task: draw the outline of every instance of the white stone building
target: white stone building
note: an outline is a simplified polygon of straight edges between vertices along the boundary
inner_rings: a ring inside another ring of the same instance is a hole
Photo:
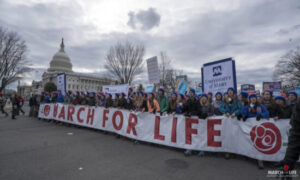
[[[70,90],[77,91],[77,90],[81,91],[85,91],[92,90],[97,92],[102,90],[102,86],[104,85],[108,85],[115,84],[115,81],[111,79],[107,78],[94,76],[86,74],[73,72],[72,68],[72,64],[70,59],[68,55],[66,53],[64,49],[64,44],[63,39],[60,46],[60,49],[53,57],[50,63],[50,68],[48,68],[47,72],[44,72],[42,76],[43,81],[42,79],[43,86],[48,82],[52,82],[56,84],[57,80],[57,74],[61,73],[65,73],[66,75],[66,91]]]
[[[43,73],[42,77],[42,81],[33,81],[31,86],[22,86],[18,85],[18,94],[25,97],[29,96],[32,94],[39,94],[43,91],[44,87],[47,82],[53,82],[55,85],[57,82],[57,75],[61,73],[66,73],[66,91],[70,90],[77,91],[77,90],[82,91],[87,91],[92,90],[96,92],[101,91],[103,85],[112,85],[116,83],[116,81],[112,79],[108,78],[100,77],[82,73],[73,72],[71,60],[64,50],[64,43],[62,38],[61,46],[60,44],[60,49],[53,57],[50,63],[50,67]]]

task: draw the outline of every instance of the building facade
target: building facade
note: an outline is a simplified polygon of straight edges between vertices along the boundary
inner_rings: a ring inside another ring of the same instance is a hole
[[[31,86],[18,86],[18,91],[20,95],[25,96],[29,94],[27,94],[30,88],[31,90],[30,94],[38,94],[42,92],[46,83],[51,82],[57,85],[57,75],[62,73],[66,73],[66,91],[70,90],[75,91],[87,91],[92,90],[96,92],[101,91],[103,85],[113,85],[117,82],[115,80],[108,78],[95,76],[87,74],[73,72],[72,68],[73,66],[69,57],[64,50],[65,46],[62,38],[59,51],[55,54],[50,62],[50,66],[47,71],[43,73],[42,77],[42,81],[33,81]]]

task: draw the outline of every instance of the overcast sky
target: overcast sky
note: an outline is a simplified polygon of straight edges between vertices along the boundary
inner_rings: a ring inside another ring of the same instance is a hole
[[[54,54],[58,51],[61,38],[65,39],[65,50],[72,60],[74,72],[101,73],[104,69],[105,56],[111,46],[119,42],[127,41],[144,44],[146,49],[146,58],[158,55],[160,51],[165,51],[172,60],[174,68],[181,69],[193,80],[200,79],[202,65],[208,62],[229,57],[233,57],[236,61],[237,77],[238,84],[251,83],[261,86],[262,81],[271,81],[274,66],[281,56],[300,45],[300,0],[253,0],[249,1],[241,0],[164,0],[160,1],[130,0],[64,0],[0,0],[0,25],[9,30],[15,31],[21,35],[28,45],[28,60],[36,70],[27,79],[27,84],[31,79],[40,80],[42,72],[47,69]],[[144,78],[147,82],[147,73]]]

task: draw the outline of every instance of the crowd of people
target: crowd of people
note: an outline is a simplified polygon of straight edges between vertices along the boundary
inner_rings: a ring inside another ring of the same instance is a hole
[[[227,93],[216,92],[213,98],[213,93],[204,93],[200,95],[196,95],[195,89],[190,89],[188,93],[184,94],[179,94],[176,92],[172,92],[171,94],[167,94],[163,88],[157,89],[159,91],[147,93],[140,91],[136,92],[130,87],[127,93],[124,92],[113,95],[108,93],[89,91],[88,92],[80,91],[75,92],[71,91],[66,92],[64,96],[61,91],[49,92],[44,92],[40,95],[35,95],[31,97],[29,101],[30,111],[29,115],[37,117],[40,103],[61,103],[77,105],[98,106],[108,108],[112,107],[116,108],[125,109],[133,111],[137,111],[153,113],[160,113],[160,115],[175,114],[181,114],[185,116],[196,116],[202,119],[215,115],[224,115],[229,118],[236,118],[240,121],[247,121],[248,118],[255,118],[257,120],[273,118],[275,120],[286,119],[290,119],[292,115],[292,110],[296,103],[298,97],[296,91],[290,91],[287,95],[283,94],[279,96],[274,97],[272,91],[267,90],[263,92],[261,96],[254,93],[240,92],[238,95],[234,88],[228,88]],[[13,96],[10,99],[16,110],[21,110],[24,102],[21,97]],[[2,95],[0,93],[0,99],[1,111],[7,115],[3,107]],[[189,150],[185,150],[185,155],[191,155],[193,151]],[[263,168],[263,164],[262,161],[258,161],[259,168]],[[198,152],[198,156],[202,157],[205,153],[202,151]],[[225,157],[226,159],[230,158],[230,154],[226,152]],[[12,118],[14,118],[14,113],[12,113]]]
[[[156,92],[145,93],[142,91],[134,92],[132,88],[130,88],[127,94],[124,92],[115,94],[114,100],[112,94],[99,92],[90,91],[86,92],[82,91],[68,91],[64,96],[59,90],[51,93],[46,92],[42,94],[41,103],[63,103],[77,105],[99,106],[107,108],[111,107],[143,112],[156,113],[160,113],[160,115],[173,114],[181,114],[185,116],[196,116],[202,119],[215,115],[224,115],[230,118],[236,118],[241,121],[245,121],[249,118],[256,118],[256,120],[273,118],[275,120],[286,119],[290,119],[292,115],[292,110],[296,103],[298,97],[296,91],[290,91],[287,95],[283,94],[279,96],[274,97],[272,91],[267,90],[263,92],[261,96],[254,93],[240,92],[238,95],[234,88],[228,88],[227,93],[216,92],[213,98],[213,93],[204,93],[200,95],[196,95],[195,89],[190,89],[188,94],[180,94],[173,92],[168,95],[162,87]],[[187,150],[183,153],[188,156],[192,154],[192,150]],[[263,169],[263,162],[258,160],[258,166]],[[202,151],[198,151],[198,156],[202,157],[205,153]],[[230,158],[230,154],[226,153],[224,158],[229,159]]]
[[[16,116],[19,115],[19,112],[23,112],[21,113],[25,114],[24,110],[22,108],[24,105],[24,98],[15,94],[12,95],[7,98],[1,93],[0,94],[0,112],[1,110],[2,114],[6,114],[4,115],[7,116],[10,114],[6,110],[11,111],[11,117],[12,119],[16,119]]]
[[[128,92],[116,93],[114,99],[113,98],[112,94],[99,92],[90,91],[86,92],[82,91],[68,91],[64,96],[59,90],[51,93],[47,92],[43,92],[41,97],[37,100],[38,96],[30,99],[30,103],[33,108],[40,102],[43,103],[62,103],[78,105],[98,106],[108,108],[112,107],[117,108],[143,112],[166,114],[182,114],[186,116],[197,116],[200,118],[204,119],[209,116],[216,115],[224,115],[233,118],[235,117],[239,120],[245,121],[249,118],[255,118],[259,120],[263,118],[267,119],[272,117],[274,120],[285,119],[289,119],[291,116],[293,107],[297,101],[297,93],[294,91],[290,91],[287,95],[283,94],[279,96],[273,97],[272,91],[267,90],[263,92],[262,96],[245,92],[241,92],[237,94],[234,88],[228,88],[227,93],[216,92],[214,98],[212,93],[204,93],[200,95],[196,95],[195,90],[191,88],[188,94],[179,94],[175,92],[167,95],[164,89],[160,88],[157,92],[145,93],[141,91],[135,93],[131,87]]]

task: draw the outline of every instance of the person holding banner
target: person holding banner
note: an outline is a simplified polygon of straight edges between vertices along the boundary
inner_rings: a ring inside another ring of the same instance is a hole
[[[157,99],[156,99],[159,105],[161,114],[163,113],[167,113],[167,112],[169,108],[169,101],[167,97],[166,98],[164,89],[160,88],[158,92],[158,96]]]
[[[288,105],[286,105],[286,100],[285,98],[281,96],[277,96],[275,99],[275,101],[278,107],[276,112],[276,116],[273,118],[274,120],[283,119],[290,119],[292,114],[292,106]]]
[[[130,96],[129,98],[128,96],[127,101],[125,108],[126,110],[130,110],[131,111],[135,109],[134,102],[134,101]]]
[[[234,118],[240,114],[240,110],[242,106],[240,101],[236,95],[236,92],[234,88],[228,88],[227,93],[227,95],[222,103],[220,107],[220,111],[228,117]]]
[[[56,92],[52,92],[51,95],[50,103],[51,102],[52,103],[56,103],[57,95],[57,93]],[[36,99],[37,95],[34,95],[33,97],[36,102]]]
[[[298,96],[297,92],[293,91],[290,91],[288,94],[288,100],[287,105],[295,106],[294,105],[296,104],[297,100],[297,94]]]
[[[160,112],[160,107],[158,103],[154,97],[154,94],[152,93],[148,93],[148,95],[147,108],[149,113],[153,113],[155,114],[156,112]]]
[[[91,106],[95,106],[96,105],[95,92],[91,91],[89,94],[88,100],[86,101],[88,101],[88,105]]]
[[[210,93],[207,93],[209,103],[212,104],[213,103],[213,99],[212,96],[213,98],[213,93],[212,92],[208,92]]]
[[[200,98],[200,110],[201,114],[200,117],[201,119],[205,119],[209,116],[213,116],[214,114],[214,109],[213,105],[209,102],[209,98],[207,94],[202,94]]]
[[[143,102],[142,101],[141,111],[144,112],[148,112],[147,101],[147,94],[146,93],[142,93],[143,97],[142,96]]]
[[[269,90],[265,90],[263,93],[263,99],[262,104],[266,107],[269,112],[269,116],[272,118],[276,116],[277,106],[274,100],[273,96],[273,92]]]
[[[64,103],[64,96],[61,92],[60,90],[56,91],[58,92],[58,97],[57,95],[56,103]]]
[[[49,92],[45,92],[45,96],[42,103],[50,103],[51,98]]]
[[[76,91],[76,95],[75,93],[72,104],[74,105],[78,105],[80,102],[80,91]]]
[[[113,96],[109,93],[107,94],[106,95],[105,104],[105,108],[109,108],[113,106],[112,97]]]
[[[136,111],[141,111],[142,110],[143,100],[144,100],[143,96],[143,92],[141,91],[142,92],[138,92],[135,100],[135,105],[134,103]]]
[[[123,110],[126,106],[126,101],[125,97],[126,95],[123,91],[121,94],[121,98],[119,100],[119,105],[118,105],[120,109],[121,107]]]
[[[239,96],[239,98],[241,102],[242,108],[241,109],[242,111],[243,107],[248,106],[249,102],[248,101],[248,94],[249,93],[245,92],[242,91]],[[237,118],[239,121],[242,117],[241,112],[237,117]]]
[[[260,104],[258,104],[257,99],[257,98],[256,94],[253,94],[249,95],[249,105],[243,107],[242,114],[243,121],[246,121],[248,117],[249,118],[256,117],[256,120],[261,120],[261,118],[265,118],[263,119],[269,118],[269,113],[267,109],[264,105]]]
[[[71,104],[71,103],[73,100],[72,96],[71,98],[72,92],[70,89],[66,94],[64,99],[64,103],[67,104]]]
[[[115,98],[113,102],[113,106],[114,108],[118,108],[119,106],[119,95],[120,97],[119,93],[116,93],[115,96]]]
[[[99,99],[98,106],[103,107],[105,106],[106,98],[104,94],[102,93],[100,93],[98,97]]]
[[[183,94],[179,94],[177,98],[176,113],[177,114],[182,114],[183,105],[185,104],[184,95]]]
[[[183,111],[184,115],[189,117],[192,116],[198,116],[198,118],[201,114],[200,109],[200,104],[198,100],[196,99],[195,94],[195,89],[190,89],[188,98],[186,102],[183,107]]]
[[[176,92],[173,92],[171,96],[171,99],[169,101],[169,108],[168,113],[173,114],[175,114],[177,105],[177,96]]]
[[[214,99],[213,104],[214,114],[218,116],[223,115],[223,114],[220,110],[220,108],[219,110],[221,103],[222,105],[223,100],[222,99],[222,94],[221,92],[217,92],[215,95],[215,101]]]
[[[83,91],[81,92],[80,103],[82,105],[87,105],[87,101],[85,92]]]

